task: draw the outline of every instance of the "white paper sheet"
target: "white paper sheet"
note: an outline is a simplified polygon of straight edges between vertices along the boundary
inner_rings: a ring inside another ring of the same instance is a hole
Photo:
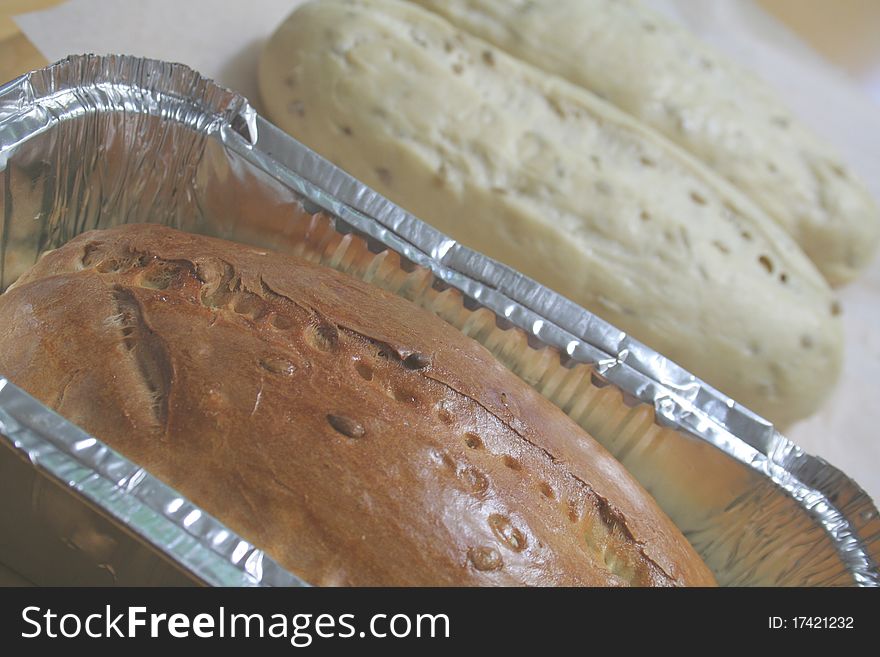
[[[258,57],[263,43],[285,16],[304,0],[140,0],[70,0],[50,9],[14,17],[21,30],[50,62],[75,54],[93,53],[100,54],[120,53],[184,63],[208,77],[247,96],[259,112],[260,107],[256,76]]]
[[[123,53],[181,62],[246,95],[260,111],[255,69],[261,46],[279,22],[303,0],[141,0],[69,0],[56,8],[15,17],[17,24],[50,62],[74,53]],[[650,0],[652,4],[769,81],[804,121],[838,148],[847,162],[867,183],[875,198],[880,199],[880,109],[863,96],[844,76],[754,4],[741,0]],[[877,502],[880,496],[880,402],[880,259],[859,281],[841,291],[848,348],[841,384],[818,414],[785,432],[810,453],[821,456],[857,480]]]

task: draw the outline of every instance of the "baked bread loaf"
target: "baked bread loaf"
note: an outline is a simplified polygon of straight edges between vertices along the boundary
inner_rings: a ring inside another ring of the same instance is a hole
[[[271,119],[286,131],[403,207],[459,241],[513,267],[562,294],[675,361],[746,406],[783,426],[812,413],[836,382],[842,357],[842,331],[832,291],[811,262],[780,227],[724,180],[666,139],[580,88],[516,60],[416,5],[388,0],[322,0],[299,7],[270,38],[260,64],[260,88]]]
[[[412,303],[340,273],[276,253],[151,225],[121,227],[82,235],[46,255],[0,298],[0,373],[174,487],[304,579],[315,584],[398,585],[711,585],[714,579],[684,537],[620,464],[558,409],[498,363],[483,347]]]
[[[795,117],[768,86],[671,21],[633,0],[533,0],[514,2],[507,0],[413,0],[445,17],[456,26],[490,42],[514,56],[590,90],[664,134],[740,188],[792,236],[832,284],[846,283],[870,262],[880,238],[880,212],[866,190],[828,145],[820,140]]]

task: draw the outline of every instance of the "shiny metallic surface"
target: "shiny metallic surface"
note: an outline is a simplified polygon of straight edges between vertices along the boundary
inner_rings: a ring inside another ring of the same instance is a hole
[[[278,566],[262,552],[231,532],[215,519],[196,508],[193,504],[134,464],[48,409],[5,379],[0,378],[0,433],[33,464],[47,471],[67,487],[101,509],[103,514],[136,531],[144,541],[158,548],[201,582],[221,586],[298,585],[302,583]],[[110,530],[98,529],[87,512],[73,508],[73,522],[58,517],[64,501],[50,498],[37,479],[30,490],[31,508],[22,511],[41,518],[65,541],[109,574],[110,580],[89,583],[116,583],[118,571],[128,566],[114,563],[120,539]]]
[[[184,66],[122,56],[70,58],[0,88],[0,290],[8,286],[43,252],[88,229],[147,220],[293,253],[364,278],[425,306],[489,348],[502,362],[568,413],[630,469],[691,540],[724,585],[880,585],[880,518],[870,498],[846,475],[795,447],[769,424],[655,352],[578,306],[514,271],[464,247],[415,218],[315,154],[257,115],[244,99],[205,80]],[[35,465],[67,484],[200,580],[212,584],[295,584],[300,582],[149,475],[41,406],[4,381],[0,394],[0,433]]]

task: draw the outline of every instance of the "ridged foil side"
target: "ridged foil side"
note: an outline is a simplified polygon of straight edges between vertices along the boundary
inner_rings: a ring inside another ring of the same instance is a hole
[[[682,369],[585,310],[518,273],[460,245],[389,202],[257,116],[243,99],[206,81],[183,66],[121,56],[72,58],[0,88],[0,149],[2,220],[0,227],[0,283],[5,287],[40,254],[86,229],[147,220],[296,253],[368,280],[421,304],[487,346],[502,362],[568,413],[627,466],[689,537],[723,584],[880,585],[880,518],[871,500],[849,477],[790,443],[769,424]]]

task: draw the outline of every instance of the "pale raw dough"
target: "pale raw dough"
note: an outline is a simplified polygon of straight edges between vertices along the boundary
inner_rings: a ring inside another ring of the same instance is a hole
[[[789,236],[736,189],[667,140],[580,88],[520,62],[414,5],[388,0],[349,2],[325,0],[302,6],[283,23],[267,44],[260,66],[261,93],[270,117],[285,130],[396,202],[462,242],[512,266],[565,295],[663,353],[754,410],[783,426],[812,412],[837,379],[842,347],[837,305],[826,282]]]
[[[760,80],[732,63],[681,27],[632,0],[412,0],[446,17],[449,21],[521,59],[590,90],[663,133],[740,188],[793,236],[832,284],[846,283],[868,264],[880,238],[880,212],[868,194],[827,145],[819,141]]]

